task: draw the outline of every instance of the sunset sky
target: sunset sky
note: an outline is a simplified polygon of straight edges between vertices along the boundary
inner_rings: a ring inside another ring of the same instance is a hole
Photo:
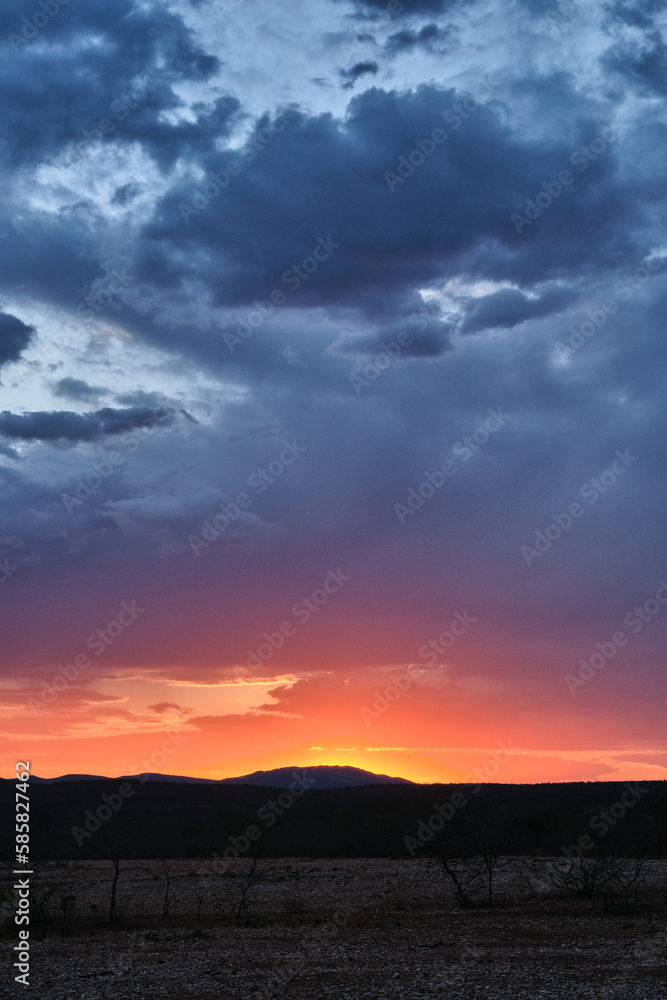
[[[492,0],[177,0],[173,3],[130,0],[46,0],[46,6],[6,4],[0,13],[3,183],[0,189],[0,754],[5,778],[27,757],[35,775],[159,772],[219,778],[285,765],[346,764],[421,781],[546,781],[667,778],[667,633],[665,316],[667,312],[667,18],[651,0]]]

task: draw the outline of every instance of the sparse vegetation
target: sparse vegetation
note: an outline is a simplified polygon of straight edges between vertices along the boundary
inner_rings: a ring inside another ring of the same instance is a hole
[[[137,861],[122,870],[117,885],[115,918],[109,923],[110,880],[114,873],[114,859],[67,866],[76,886],[76,907],[62,909],[60,895],[53,893],[43,921],[34,927],[33,979],[39,1000],[71,1000],[73,996],[109,1000],[139,995],[162,1000],[226,996],[234,1000],[267,998],[338,1000],[348,994],[361,998],[471,997],[554,1000],[601,996],[608,1000],[663,1000],[667,862],[644,862],[640,867],[644,887],[634,907],[606,905],[603,895],[570,890],[550,881],[549,871],[559,869],[559,859],[505,858],[495,877],[504,907],[472,905],[462,909],[455,888],[439,873],[437,861],[372,859],[301,861],[293,859],[233,860],[213,871],[210,859],[169,861],[170,887],[179,886],[164,917],[166,883],[162,861]],[[62,867],[51,861],[43,876],[59,884]],[[533,892],[527,879],[545,878],[545,894]],[[639,869],[625,862],[620,868],[629,876]],[[582,977],[592,993],[580,992]]]

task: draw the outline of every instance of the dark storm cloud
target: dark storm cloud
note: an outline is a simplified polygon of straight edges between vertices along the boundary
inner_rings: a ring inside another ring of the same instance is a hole
[[[285,291],[282,274],[310,254],[318,236],[342,244],[290,301],[294,305],[328,304],[342,297],[364,311],[400,309],[417,284],[459,267],[464,253],[484,249],[484,259],[476,262],[488,275],[530,284],[613,253],[632,253],[633,191],[622,192],[615,180],[615,151],[593,163],[571,191],[518,239],[508,219],[541,184],[569,164],[569,155],[578,142],[595,137],[600,127],[564,77],[527,81],[538,105],[553,101],[553,90],[578,113],[569,144],[561,137],[532,142],[512,133],[498,108],[481,106],[464,119],[452,112],[456,129],[443,122],[443,110],[454,108],[464,95],[427,85],[405,95],[373,89],[351,103],[348,119],[341,124],[330,116],[296,116],[253,161],[231,150],[213,153],[207,138],[216,133],[216,114],[201,113],[197,127],[206,140],[195,149],[184,132],[161,133],[159,157],[183,155],[183,162],[216,174],[236,155],[243,171],[185,224],[178,205],[191,203],[199,188],[196,175],[177,182],[160,203],[135,252],[140,277],[161,293],[177,296],[191,279],[208,288],[212,304],[243,306],[277,287]],[[15,235],[13,253],[2,265],[7,283],[20,280],[43,291],[51,286],[54,299],[71,302],[84,282],[89,285],[99,276],[94,264],[78,256],[98,223],[93,208],[84,204],[64,216],[56,228]],[[449,132],[448,141],[391,192],[384,178],[439,125]],[[568,239],[584,203],[591,225],[570,246],[567,262],[558,250],[558,240]],[[145,120],[136,126],[150,152],[158,140]],[[207,340],[211,354],[219,354],[211,339],[192,332],[188,347],[198,353],[198,341]],[[178,332],[152,329],[147,335],[177,342]],[[163,25],[151,26],[151,38],[160,39]],[[270,119],[266,115],[250,139],[254,140]],[[221,99],[226,122],[232,99]],[[148,108],[148,98],[132,115]],[[16,56],[30,57],[28,46]]]
[[[486,329],[498,328],[509,329],[527,320],[554,314],[566,309],[576,295],[571,290],[559,289],[546,292],[540,297],[530,298],[517,289],[501,289],[493,294],[475,299],[469,303],[460,329],[460,333],[471,334]]]
[[[18,359],[31,340],[35,332],[34,327],[28,325],[10,314],[0,313],[0,366]]]
[[[121,434],[135,429],[149,422],[154,426],[156,422],[165,427],[174,421],[174,412],[165,410],[156,415],[155,411],[140,407],[116,409],[106,407],[94,412],[81,414],[66,411],[38,412],[15,414],[5,411],[0,412],[0,433],[10,438],[25,440],[58,441],[68,441],[73,442],[98,440],[107,435]]]
[[[606,125],[592,117],[585,101],[569,90],[572,118],[567,136],[563,128],[538,140],[511,130],[501,107],[468,100],[458,92],[425,85],[404,94],[372,88],[350,102],[347,119],[341,123],[328,114],[312,117],[301,114],[247,166],[242,152],[235,155],[242,168],[223,188],[202,199],[196,179],[179,181],[157,206],[154,218],[146,227],[131,271],[168,293],[196,279],[208,286],[213,303],[237,307],[267,298],[272,289],[290,290],[284,274],[311,253],[319,236],[341,244],[308,280],[300,281],[290,301],[301,306],[340,303],[377,310],[382,292],[390,310],[425,283],[460,270],[465,255],[476,254],[475,265],[489,276],[526,286],[601,265],[612,266],[638,252],[634,234],[643,212],[631,178],[618,176],[617,144],[604,142],[604,153],[584,163],[584,172],[573,169],[572,157],[582,144],[594,142]],[[574,180],[537,219],[518,232],[510,219],[564,170],[571,170]],[[200,166],[210,175],[225,167],[233,152],[202,156]],[[536,81],[534,99],[539,108],[546,81]],[[438,146],[429,137],[439,127],[447,138]],[[199,207],[184,219],[183,210],[197,199]],[[579,225],[582,212],[586,212],[586,230]],[[420,151],[427,139],[427,154]]]
[[[362,76],[369,74],[376,75],[378,71],[378,64],[373,61],[358,62],[350,70],[341,70],[339,74],[346,82],[342,86],[347,89],[352,88],[357,80]]]
[[[453,25],[441,27],[434,23],[423,26],[419,31],[408,29],[404,29],[391,35],[386,42],[386,51],[390,54],[396,54],[402,52],[410,52],[420,48],[433,52],[437,52],[441,54],[452,51],[458,43],[458,29]]]
[[[64,7],[40,33],[38,44],[27,41],[18,48],[6,43],[4,54],[3,113],[0,134],[7,166],[31,165],[76,143],[70,158],[76,161],[103,142],[139,143],[165,168],[189,148],[209,144],[227,131],[230,119],[239,108],[236,99],[218,97],[213,114],[201,110],[195,120],[169,124],[163,115],[182,105],[171,86],[185,80],[205,80],[219,69],[219,60],[203,51],[177,16],[160,9],[160,17],[148,6],[139,8],[130,0],[122,0],[112,8],[98,0],[89,3]],[[21,22],[17,14],[5,7],[0,16],[0,34],[15,33]]]

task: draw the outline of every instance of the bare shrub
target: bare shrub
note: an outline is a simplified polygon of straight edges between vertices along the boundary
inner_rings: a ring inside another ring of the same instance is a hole
[[[610,856],[592,856],[577,858],[541,858],[519,859],[517,872],[520,880],[534,898],[540,900],[550,896],[576,896],[591,900],[600,899],[606,910],[616,906],[631,912],[641,900],[643,891],[647,885],[648,879],[647,862],[643,859],[622,858]]]
[[[508,841],[508,829],[501,824],[499,816],[492,810],[488,810],[479,818],[466,816],[430,849],[437,860],[443,873],[452,887],[459,905],[464,908],[481,904],[491,907],[505,904],[505,895],[498,896],[496,884],[497,876],[512,863],[505,853]]]

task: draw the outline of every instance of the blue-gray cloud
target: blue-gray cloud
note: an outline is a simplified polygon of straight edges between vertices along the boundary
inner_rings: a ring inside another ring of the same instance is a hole
[[[378,71],[378,64],[374,61],[367,61],[357,63],[348,70],[341,70],[340,75],[346,83],[342,84],[344,88],[348,89],[352,88],[357,80],[361,77],[368,74],[376,75]]]
[[[34,328],[11,315],[4,313],[0,313],[0,366],[12,361],[16,361],[28,345],[35,332]]]
[[[472,300],[468,305],[459,332],[471,334],[486,329],[510,329],[526,320],[539,318],[543,316],[554,315],[563,310],[570,304],[575,296],[571,290],[563,289],[554,289],[532,299],[517,289],[502,289],[492,294]]]
[[[476,0],[355,0],[359,8],[388,14],[393,17],[407,17],[411,15],[426,14],[448,14],[455,9],[473,5]]]
[[[142,407],[129,407],[121,410],[106,407],[94,412],[79,414],[67,411],[35,412],[16,414],[6,411],[0,412],[0,434],[12,439],[28,441],[66,441],[73,442],[98,440],[108,435],[122,434],[142,426],[167,426],[173,422],[174,412],[166,409],[158,412]]]
[[[53,386],[54,395],[84,402],[95,402],[107,391],[102,388],[90,385],[82,379],[73,378],[68,376],[57,381]]]
[[[458,31],[455,25],[449,25],[441,27],[434,23],[430,23],[417,30],[406,28],[389,36],[385,46],[388,53],[393,54],[404,52],[411,52],[418,49],[444,54],[453,50],[458,43]]]
[[[4,45],[3,117],[0,132],[5,163],[13,168],[34,164],[69,149],[70,161],[77,162],[104,142],[139,143],[165,168],[189,148],[210,145],[228,129],[231,116],[238,110],[239,102],[225,95],[215,100],[214,111],[172,125],[166,118],[184,104],[172,88],[185,81],[202,81],[214,75],[220,64],[218,57],[204,52],[178,16],[156,7],[138,6],[131,0],[119,0],[112,10],[100,0],[92,0],[84,5],[65,6],[39,34],[38,41]],[[0,15],[0,36],[22,34],[20,13],[5,7]]]

